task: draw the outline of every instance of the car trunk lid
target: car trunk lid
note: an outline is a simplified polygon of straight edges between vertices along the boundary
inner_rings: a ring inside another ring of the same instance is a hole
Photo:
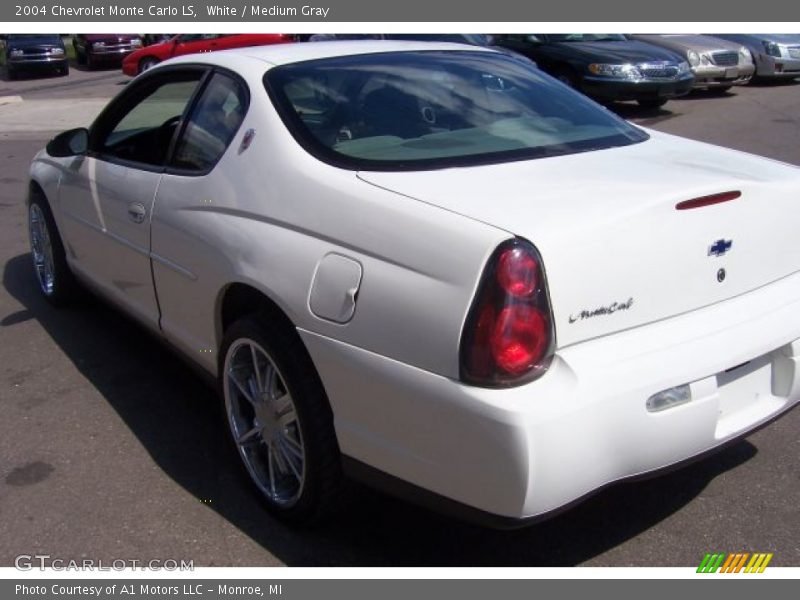
[[[477,167],[411,172],[361,172],[358,176],[366,182],[486,223],[532,241],[543,257],[553,309],[559,347],[688,312],[750,291],[800,270],[800,244],[796,243],[797,216],[800,205],[800,170],[779,162],[651,131],[651,140],[635,145],[557,157]],[[740,196],[725,202],[682,210],[675,208],[680,202],[731,191],[740,192]]]

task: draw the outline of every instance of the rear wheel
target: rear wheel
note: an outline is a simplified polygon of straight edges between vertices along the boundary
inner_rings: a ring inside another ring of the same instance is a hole
[[[662,98],[658,98],[654,99],[638,99],[637,102],[641,107],[646,108],[659,108],[663,106],[667,103],[668,99]]]
[[[329,512],[337,503],[342,483],[340,457],[333,426],[333,417],[321,381],[303,345],[293,330],[262,317],[251,316],[237,321],[226,331],[220,354],[220,380],[226,424],[234,448],[247,474],[266,504],[268,510],[280,518],[295,523],[307,523],[315,521]]]
[[[30,245],[34,271],[41,292],[50,303],[56,306],[62,306],[74,299],[76,288],[76,281],[67,263],[63,245],[47,201],[39,195],[33,195],[29,203],[28,218]]]

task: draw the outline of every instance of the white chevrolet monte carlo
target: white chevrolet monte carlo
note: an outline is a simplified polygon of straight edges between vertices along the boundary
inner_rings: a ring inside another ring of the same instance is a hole
[[[741,437],[785,412],[800,399],[800,246],[796,242],[800,202],[800,169],[779,162],[635,127],[517,58],[487,49],[445,44],[370,41],[282,45],[184,57],[164,63],[133,80],[90,127],[59,134],[32,162],[28,206],[33,263],[41,291],[54,304],[66,303],[79,281],[110,300],[217,378],[232,446],[271,512],[296,523],[316,519],[334,505],[347,475],[453,513],[500,526],[513,526],[545,516],[612,482],[674,465]]]

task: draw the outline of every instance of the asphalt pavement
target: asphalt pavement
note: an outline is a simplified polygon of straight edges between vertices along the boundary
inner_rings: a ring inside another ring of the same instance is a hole
[[[183,362],[148,334],[105,303],[90,298],[70,309],[54,310],[39,297],[30,263],[23,203],[29,159],[45,143],[55,122],[72,126],[85,122],[128,81],[117,70],[94,72],[73,69],[69,77],[0,82],[0,409],[0,566],[11,566],[19,554],[46,554],[67,559],[185,559],[199,566],[307,565],[312,566],[604,566],[695,566],[706,552],[774,552],[773,565],[800,566],[800,474],[800,410],[712,456],[658,478],[615,485],[553,519],[520,531],[498,532],[460,523],[365,489],[355,489],[351,505],[336,520],[313,529],[295,530],[276,522],[265,513],[224,446],[217,398]],[[800,164],[800,84],[747,86],[721,96],[699,92],[646,112],[631,104],[614,107],[617,112],[641,125]]]

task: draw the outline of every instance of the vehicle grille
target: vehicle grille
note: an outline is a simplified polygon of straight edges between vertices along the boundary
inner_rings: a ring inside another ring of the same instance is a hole
[[[24,56],[37,56],[46,55],[50,53],[52,49],[51,47],[28,47],[23,49]]]
[[[738,64],[738,59],[739,55],[738,52],[716,52],[711,55],[714,63],[719,66],[734,66]]]
[[[645,65],[645,66],[640,67],[640,71],[644,77],[654,79],[668,79],[675,78],[678,73],[678,66],[649,66]]]

